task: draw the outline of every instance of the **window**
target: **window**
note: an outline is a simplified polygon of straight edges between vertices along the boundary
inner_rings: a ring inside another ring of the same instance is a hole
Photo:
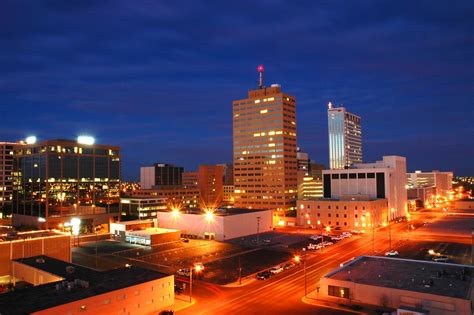
[[[347,214],[344,214],[344,218],[347,218]]]
[[[355,210],[359,209],[357,208],[359,207],[355,206]]]
[[[348,209],[346,208],[348,207],[344,206],[344,210]]]
[[[331,206],[328,206],[328,209],[331,209]]]
[[[339,214],[336,214],[337,219],[339,216]]]
[[[355,214],[355,218],[358,218],[358,216],[359,215]]]
[[[367,178],[375,178],[375,173],[367,173]]]
[[[350,179],[355,179],[357,176],[358,175],[354,173],[350,173],[349,176]]]
[[[366,178],[366,174],[364,173],[358,173],[358,177],[359,179],[364,178]]]
[[[310,207],[310,205],[307,205],[308,210]]]
[[[338,297],[345,298],[349,298],[349,288],[347,288],[335,286],[328,285],[328,295]]]
[[[317,216],[320,217],[320,213],[318,213]]]
[[[347,222],[344,222],[344,226],[347,226]]]
[[[331,213],[328,213],[328,217],[331,217]]]
[[[364,207],[363,205],[362,210],[365,210],[365,206]]]
[[[339,222],[337,220],[336,223],[337,227],[339,224]]]
[[[339,209],[338,205],[337,207],[336,205],[336,209]]]
[[[339,174],[332,174],[331,178],[334,179],[339,179]]]
[[[320,206],[318,204],[317,209],[320,209]]]
[[[348,177],[348,175],[346,174],[341,174],[340,178],[343,179],[347,179]]]

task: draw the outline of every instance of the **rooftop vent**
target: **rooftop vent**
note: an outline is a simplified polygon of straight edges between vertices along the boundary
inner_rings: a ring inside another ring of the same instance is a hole
[[[44,264],[45,262],[44,258],[38,258],[34,261],[36,261],[36,263],[40,264]]]

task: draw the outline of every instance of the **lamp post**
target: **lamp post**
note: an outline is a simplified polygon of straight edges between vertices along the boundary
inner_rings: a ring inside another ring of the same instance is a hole
[[[305,288],[305,298],[307,294],[307,287],[306,272],[306,248],[304,248],[304,250],[305,254],[303,263],[304,265],[304,279],[305,281],[304,280]]]

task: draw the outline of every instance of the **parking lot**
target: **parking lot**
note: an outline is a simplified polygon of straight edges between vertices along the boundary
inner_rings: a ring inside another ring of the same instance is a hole
[[[399,257],[402,258],[422,260],[426,260],[430,261],[437,255],[430,255],[427,251],[432,250],[436,253],[448,256],[448,263],[469,264],[471,263],[471,247],[470,245],[455,243],[438,242],[426,241],[427,242],[419,241],[404,241],[396,249],[399,253]]]

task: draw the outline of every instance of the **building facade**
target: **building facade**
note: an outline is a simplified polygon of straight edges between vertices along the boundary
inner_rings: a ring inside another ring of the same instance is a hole
[[[318,199],[298,200],[297,205],[297,224],[304,227],[318,229],[326,226],[356,229],[367,229],[379,227],[387,223],[389,213],[387,199],[368,199],[360,198],[340,199],[335,200],[327,199]]]
[[[297,190],[296,123],[296,98],[283,92],[278,84],[249,91],[247,98],[233,101],[233,136],[234,170],[235,202],[236,207],[259,209],[270,209],[281,210],[294,209]]]
[[[14,152],[17,147],[22,144],[12,142],[0,142],[0,213],[6,212],[10,212],[11,210],[13,195],[13,166]]]
[[[329,153],[330,169],[342,169],[350,167],[353,163],[362,163],[362,142],[361,119],[360,117],[347,111],[345,107],[333,107],[331,103],[328,104],[328,123],[329,145]]]
[[[197,187],[198,185],[198,172],[183,172],[182,175],[182,184],[183,188],[190,188]]]
[[[165,188],[180,187],[182,184],[182,173],[184,172],[184,168],[170,164],[162,163],[156,163],[152,166],[140,167],[140,185],[141,189]]]
[[[416,171],[412,173],[407,173],[407,182],[408,188],[413,188],[436,187],[436,194],[446,197],[448,196],[448,192],[452,190],[453,172],[442,172],[435,170],[431,172]]]
[[[387,199],[390,212],[390,220],[399,217],[405,216],[407,211],[406,167],[406,158],[398,156],[384,156],[382,161],[378,161],[374,163],[369,163],[353,164],[351,169],[336,169],[323,171],[324,198],[337,199],[347,199],[363,197],[370,199]]]
[[[220,206],[222,202],[223,196],[224,165],[200,165],[198,169],[198,187],[200,194],[200,200],[203,207],[216,208]]]
[[[15,151],[13,170],[13,225],[39,225],[47,228],[50,221],[61,222],[71,215],[77,216],[86,215],[88,220],[96,216],[101,216],[104,222],[94,222],[97,224],[108,223],[108,216],[118,215],[121,174],[120,147],[116,146],[82,143],[78,137],[78,141],[57,139],[23,145]]]
[[[185,208],[195,208],[199,206],[199,189],[196,187],[193,188],[181,188],[159,189],[140,189],[130,192],[130,194],[123,198],[150,198],[153,200],[160,198],[166,200],[168,210],[174,208],[178,209]],[[127,209],[124,206],[123,209]]]
[[[271,231],[273,227],[273,218],[271,210],[254,210],[230,208],[220,208],[210,214],[199,209],[187,210],[185,209],[179,212],[159,212],[157,216],[158,226],[162,228],[180,230],[183,236],[192,238],[211,239],[222,241]]]
[[[168,197],[159,197],[149,196],[147,197],[121,197],[120,206],[120,210],[121,216],[125,215],[137,218],[143,220],[156,218],[157,211],[162,211],[168,209]]]

